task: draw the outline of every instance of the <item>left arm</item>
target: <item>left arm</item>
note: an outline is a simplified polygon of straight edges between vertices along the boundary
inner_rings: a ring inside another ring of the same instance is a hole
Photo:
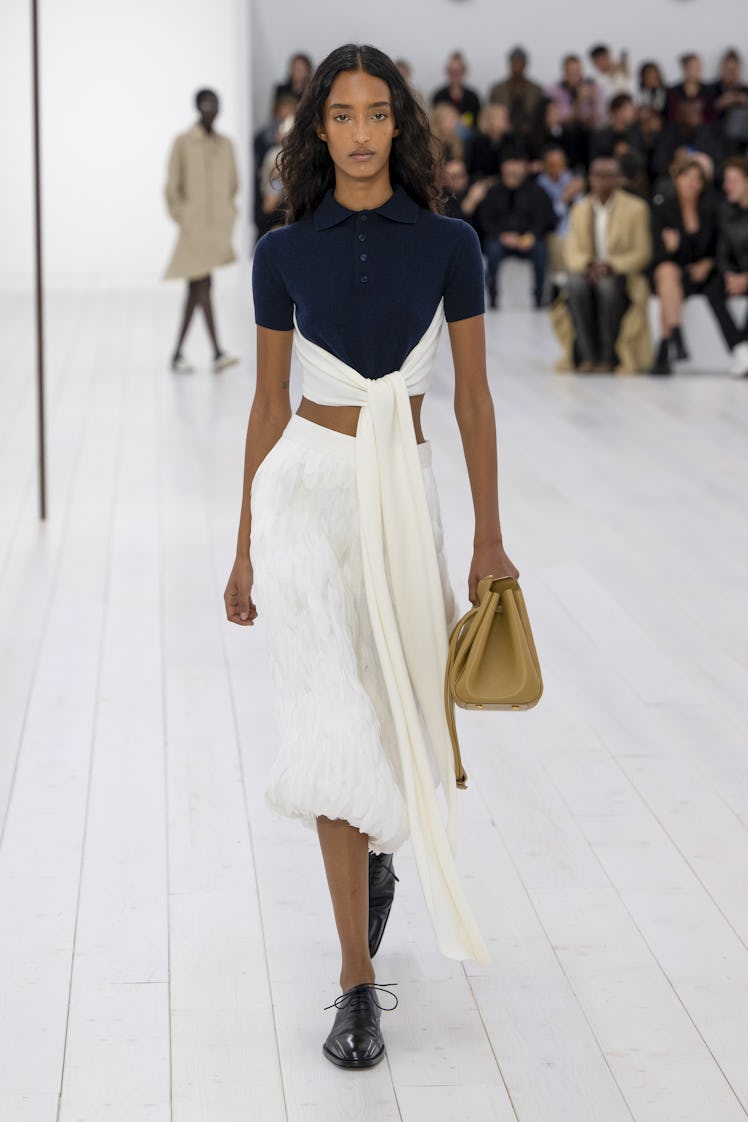
[[[454,408],[463,446],[469,478],[475,515],[475,530],[472,561],[468,581],[468,593],[471,604],[477,603],[477,586],[479,579],[490,574],[497,578],[507,576],[518,577],[518,571],[504,550],[498,510],[497,453],[494,409],[486,369],[484,318],[480,315],[448,323],[455,373]]]

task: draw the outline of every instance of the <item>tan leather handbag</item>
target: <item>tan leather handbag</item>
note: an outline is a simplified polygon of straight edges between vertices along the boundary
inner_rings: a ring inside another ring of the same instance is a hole
[[[478,604],[465,614],[452,631],[445,677],[445,708],[454,755],[457,787],[466,788],[467,776],[462,764],[455,720],[455,705],[465,709],[522,710],[536,706],[542,694],[543,686],[539,662],[522,592],[516,579],[487,576],[477,584]]]

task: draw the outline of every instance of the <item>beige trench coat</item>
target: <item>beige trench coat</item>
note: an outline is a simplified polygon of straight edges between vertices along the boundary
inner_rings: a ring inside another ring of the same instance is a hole
[[[232,244],[232,235],[237,209],[234,201],[239,185],[233,145],[228,138],[217,133],[207,133],[199,123],[177,137],[170,153],[165,193],[169,213],[179,227],[179,234],[173,254],[165,273],[166,278],[198,279],[207,275],[217,266],[228,264],[236,259]]]

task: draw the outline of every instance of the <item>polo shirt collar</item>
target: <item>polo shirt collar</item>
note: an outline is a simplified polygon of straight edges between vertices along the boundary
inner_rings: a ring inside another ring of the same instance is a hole
[[[367,213],[380,215],[392,221],[414,225],[418,216],[419,206],[400,185],[396,185],[393,194],[383,205]],[[338,203],[331,187],[314,213],[315,230],[324,230],[336,226],[359,212],[350,210]]]

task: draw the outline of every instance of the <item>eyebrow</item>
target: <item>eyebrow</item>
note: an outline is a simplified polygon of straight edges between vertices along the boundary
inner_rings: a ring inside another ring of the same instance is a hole
[[[368,108],[391,107],[391,101],[379,101],[368,104]],[[341,103],[334,103],[329,106],[330,109],[351,109],[355,107],[353,105]]]

